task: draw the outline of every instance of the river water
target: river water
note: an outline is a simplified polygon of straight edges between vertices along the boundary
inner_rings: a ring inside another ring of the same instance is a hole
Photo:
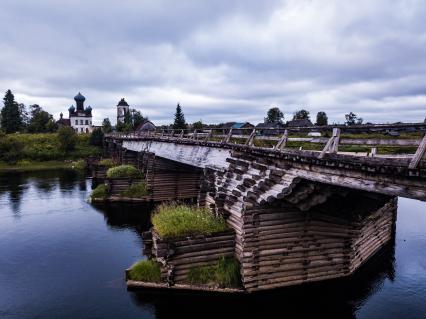
[[[149,229],[150,208],[145,206],[94,206],[86,201],[91,189],[91,180],[72,172],[62,171],[20,174],[16,173],[0,175],[0,318],[179,318],[222,317],[259,318],[278,317],[295,318],[426,318],[426,203],[400,198],[395,242],[391,244],[362,268],[351,278],[245,296],[219,296],[191,294],[128,292],[124,280],[124,269],[143,256],[140,232]]]

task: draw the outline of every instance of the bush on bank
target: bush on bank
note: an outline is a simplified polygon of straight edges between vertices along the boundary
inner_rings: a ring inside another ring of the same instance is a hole
[[[224,219],[213,215],[207,208],[203,208],[191,206],[172,204],[163,204],[158,207],[155,213],[152,217],[152,224],[159,235],[163,238],[169,238],[198,235],[208,235],[227,230],[228,228]]]
[[[101,154],[101,149],[95,146],[89,145],[89,140],[90,136],[87,134],[81,134],[76,136],[76,143],[74,149],[66,151],[61,149],[58,134],[55,133],[23,134],[16,133],[16,134],[0,135],[0,160],[9,163],[15,163],[20,160],[35,161],[54,161],[71,160],[85,158],[89,156],[96,156]]]
[[[119,166],[113,167],[108,169],[106,174],[108,178],[140,178],[142,177],[142,173],[132,165],[121,165]]]
[[[102,184],[100,184],[92,191],[91,196],[92,199],[106,199],[108,196],[108,190],[106,185]]]
[[[128,276],[129,274],[129,279],[137,281],[150,282],[161,282],[161,273],[160,264],[152,260],[141,260],[132,265],[129,271]]]

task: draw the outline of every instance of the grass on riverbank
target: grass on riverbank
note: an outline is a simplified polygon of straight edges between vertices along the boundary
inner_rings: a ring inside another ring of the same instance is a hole
[[[128,273],[129,279],[137,281],[150,282],[161,282],[161,273],[160,264],[152,260],[141,260],[132,265]]]
[[[223,218],[215,217],[208,209],[191,206],[172,204],[162,204],[157,209],[155,213],[152,217],[152,223],[155,229],[161,238],[172,238],[199,235],[209,235],[218,232],[224,231],[228,229],[225,221]]]
[[[130,198],[140,198],[149,194],[147,186],[145,183],[138,183],[132,185],[126,190],[122,191],[120,195],[123,197]]]
[[[66,151],[62,150],[61,151],[57,133],[22,134],[17,133],[15,134],[2,135],[0,138],[2,143],[14,143],[15,147],[20,151],[15,155],[17,161],[22,160],[27,160],[36,162],[47,161],[54,161],[73,160],[85,158],[89,156],[98,155],[102,154],[100,148],[89,144],[90,134],[81,134],[77,135],[77,142],[74,150]]]
[[[141,172],[133,166],[131,165],[122,165],[114,167],[108,169],[106,174],[108,178],[142,178],[143,176]]]
[[[71,161],[47,161],[41,162],[33,161],[23,160],[18,162],[15,164],[11,164],[4,162],[0,162],[0,172],[21,172],[42,171],[48,170],[69,169],[75,169],[75,162]]]
[[[192,267],[187,275],[189,283],[193,284],[212,285],[218,285],[223,288],[225,287],[232,288],[238,287],[240,284],[240,267],[238,261],[234,258],[226,258],[222,257],[215,265]]]

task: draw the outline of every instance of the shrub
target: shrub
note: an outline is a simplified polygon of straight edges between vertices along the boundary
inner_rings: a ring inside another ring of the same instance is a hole
[[[139,183],[131,185],[126,191],[121,192],[121,196],[125,197],[134,198],[140,198],[144,196],[148,195],[148,189],[145,183]]]
[[[92,191],[91,196],[92,199],[106,199],[108,196],[108,190],[105,184],[100,184]]]
[[[224,218],[215,217],[208,209],[182,205],[170,204],[164,204],[159,206],[152,218],[152,223],[155,229],[162,238],[168,238],[198,235],[202,234],[207,235],[226,230],[227,228]]]
[[[15,164],[22,156],[22,151],[23,147],[22,143],[17,140],[7,136],[3,135],[4,136],[0,136],[0,160],[2,160],[6,162],[11,164]]]
[[[142,177],[142,173],[132,165],[120,165],[120,166],[109,168],[107,172],[107,177],[110,178],[140,178]]]
[[[221,287],[238,287],[240,284],[240,267],[238,261],[234,258],[229,258],[221,257],[218,262],[214,265],[193,267],[190,269],[187,276],[188,280],[191,284],[197,284],[218,285]]]
[[[103,144],[104,133],[103,132],[101,128],[97,128],[95,129],[94,129],[90,136],[89,142],[91,145],[98,146],[102,146]]]
[[[132,265],[129,272],[129,279],[138,281],[151,282],[161,282],[161,273],[160,264],[152,260],[141,260]]]
[[[72,150],[74,150],[77,143],[77,135],[75,131],[70,127],[64,127],[66,126],[62,127],[58,130],[58,138],[60,146],[60,150],[61,149],[66,152]]]

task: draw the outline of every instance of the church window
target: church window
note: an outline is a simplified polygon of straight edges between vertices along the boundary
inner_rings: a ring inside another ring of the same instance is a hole
[[[78,125],[78,120],[75,120],[75,125]]]

